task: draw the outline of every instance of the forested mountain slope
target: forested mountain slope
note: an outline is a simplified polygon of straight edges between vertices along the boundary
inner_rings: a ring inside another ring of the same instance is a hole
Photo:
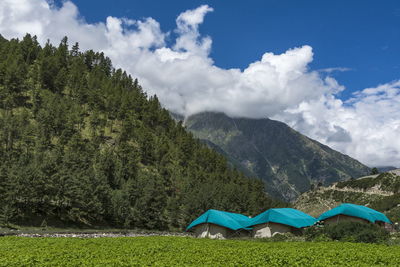
[[[220,148],[238,168],[245,169],[248,173],[265,180],[267,192],[286,201],[293,201],[302,193],[310,189],[311,185],[321,183],[326,185],[339,181],[361,176],[369,173],[369,168],[351,157],[347,156],[303,135],[281,122],[265,119],[231,118],[222,113],[207,112],[191,116],[185,119],[185,126],[197,137],[212,143]]]
[[[110,60],[101,53],[90,51],[80,52],[76,43],[70,51],[65,37],[57,48],[48,43],[42,48],[34,37],[27,35],[21,41],[0,39],[0,223],[4,224],[97,226],[132,227],[152,229],[182,229],[195,217],[210,208],[255,215],[273,205],[264,192],[264,186],[261,181],[247,178],[242,174],[228,167],[225,159],[193,137],[163,109],[155,96],[147,97],[138,83],[122,70],[113,68]]]
[[[372,175],[346,181],[335,183],[330,186],[318,186],[300,196],[298,200],[294,203],[295,207],[308,213],[314,216],[318,216],[322,213],[342,203],[351,203],[365,205],[382,212],[386,214],[393,222],[400,222],[400,169],[376,175]]]

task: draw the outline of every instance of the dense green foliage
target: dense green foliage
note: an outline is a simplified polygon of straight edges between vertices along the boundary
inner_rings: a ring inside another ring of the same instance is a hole
[[[101,53],[90,51],[80,52],[77,43],[70,50],[65,37],[57,48],[48,43],[42,48],[33,36],[27,35],[21,40],[14,39],[9,41],[0,36],[0,224],[12,223],[32,225],[57,225],[134,227],[152,229],[182,229],[193,219],[206,210],[212,208],[254,215],[270,207],[272,203],[265,194],[262,182],[247,178],[242,174],[228,167],[224,158],[201,143],[171,118],[168,111],[162,108],[156,96],[148,97],[136,80],[120,69],[114,69],[110,60]]]
[[[379,182],[373,177],[365,177],[367,178],[357,179],[353,179],[346,181],[339,182],[336,186],[339,188],[349,187],[364,190],[376,185]]]
[[[378,168],[375,167],[371,169],[371,173],[369,174],[374,175],[379,174],[379,172]]]
[[[357,161],[295,131],[284,123],[268,119],[231,118],[224,114],[207,112],[191,116],[185,119],[185,123],[190,131],[200,138],[212,143],[226,154],[233,165],[244,170],[249,174],[264,180],[267,185],[267,191],[272,195],[287,201],[291,201],[297,198],[299,194],[309,190],[312,186],[320,183],[327,185],[338,181],[366,175],[370,172],[369,168]]]
[[[356,222],[341,222],[337,224],[333,224],[322,226],[324,227],[319,226],[309,227],[305,231],[306,240],[320,240],[324,238],[328,238],[330,240],[344,241],[351,242],[375,243],[382,242],[380,243],[386,242],[389,238],[389,232],[377,225],[368,223]]]
[[[0,239],[0,266],[136,266],[186,266],[190,265],[201,266],[350,266],[395,266],[399,264],[400,246],[392,246],[369,244],[362,244],[335,242],[317,243],[311,242],[307,243],[301,242],[265,242],[230,240],[225,241],[176,237],[107,238],[89,239],[59,238],[26,238],[11,237]]]

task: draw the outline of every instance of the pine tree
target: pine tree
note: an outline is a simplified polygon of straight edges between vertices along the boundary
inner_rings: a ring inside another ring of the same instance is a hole
[[[253,215],[275,204],[265,195],[263,185],[260,181],[248,178],[237,171],[229,168],[224,158],[202,144],[186,131],[181,123],[176,123],[162,106],[156,96],[148,97],[137,80],[122,70],[113,68],[110,59],[103,54],[92,51],[81,52],[77,43],[69,50],[66,36],[56,48],[49,41],[42,48],[34,37],[27,35],[20,41],[16,39],[8,41],[0,36],[0,158],[0,224],[26,224],[38,226],[45,225],[85,226],[89,227],[102,226],[169,230],[180,230],[185,228],[189,222],[201,213],[211,208],[228,210]]]

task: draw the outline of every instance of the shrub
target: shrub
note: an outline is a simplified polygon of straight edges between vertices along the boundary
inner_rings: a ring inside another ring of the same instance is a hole
[[[324,227],[320,225],[314,225],[316,226],[309,227],[304,230],[304,234],[306,241],[316,241],[316,238],[322,235],[326,235],[324,233]]]
[[[305,241],[305,238],[301,235],[297,235],[290,232],[286,232],[288,233],[277,233],[272,236],[272,237],[265,238],[261,238],[251,239],[253,240],[261,242],[300,242]]]
[[[349,187],[352,188],[357,188],[363,190],[365,190],[374,186],[379,183],[380,179],[378,178],[379,176],[377,178],[369,177],[361,179],[350,180],[346,181],[338,182],[336,186],[339,188]]]
[[[389,239],[389,232],[382,228],[374,224],[357,222],[342,222],[335,224],[327,225],[323,227],[314,227],[310,228],[305,231],[306,236],[306,240],[315,241],[322,238],[324,239],[329,238],[335,240],[346,242],[378,243],[384,242]]]
[[[278,233],[276,234],[271,237],[271,241],[276,241],[280,242],[285,241],[289,241],[295,238],[295,235],[291,233]]]
[[[375,167],[373,168],[372,169],[370,174],[373,175],[379,174],[379,170]]]
[[[319,236],[315,237],[313,241],[316,242],[327,242],[332,241],[332,239],[324,233],[320,234]]]

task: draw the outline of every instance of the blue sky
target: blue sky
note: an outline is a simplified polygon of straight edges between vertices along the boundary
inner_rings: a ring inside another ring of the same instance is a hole
[[[82,50],[91,49],[104,52],[112,61],[115,67],[122,68],[139,80],[148,95],[156,94],[165,108],[186,116],[206,111],[223,112],[233,117],[260,118],[270,118],[284,122],[296,130],[343,153],[347,154],[370,166],[400,165],[400,1],[353,0],[349,1],[338,0],[332,1],[265,0],[261,1],[139,0],[90,1],[84,0],[0,0],[0,34],[7,38],[20,38],[29,33],[37,36],[40,43],[44,44],[48,40],[57,45],[64,36],[68,36],[70,44],[78,41]],[[321,71],[336,68],[333,72]]]
[[[207,4],[215,9],[208,15],[200,28],[201,33],[212,37],[213,41],[211,55],[216,65],[225,68],[245,68],[249,63],[258,59],[266,52],[282,53],[291,48],[308,44],[313,47],[314,60],[309,66],[314,70],[335,67],[347,68],[351,70],[330,74],[348,89],[338,96],[346,100],[353,91],[375,86],[400,78],[400,1],[357,0],[353,1],[290,1],[286,0],[240,1],[197,1],[193,0],[177,1],[154,0],[140,1],[128,0],[104,1],[98,1],[74,0],[86,22],[94,23],[105,20],[107,16],[124,17],[135,19],[151,17],[160,22],[163,32],[172,31],[175,27],[175,19],[180,12]]]

